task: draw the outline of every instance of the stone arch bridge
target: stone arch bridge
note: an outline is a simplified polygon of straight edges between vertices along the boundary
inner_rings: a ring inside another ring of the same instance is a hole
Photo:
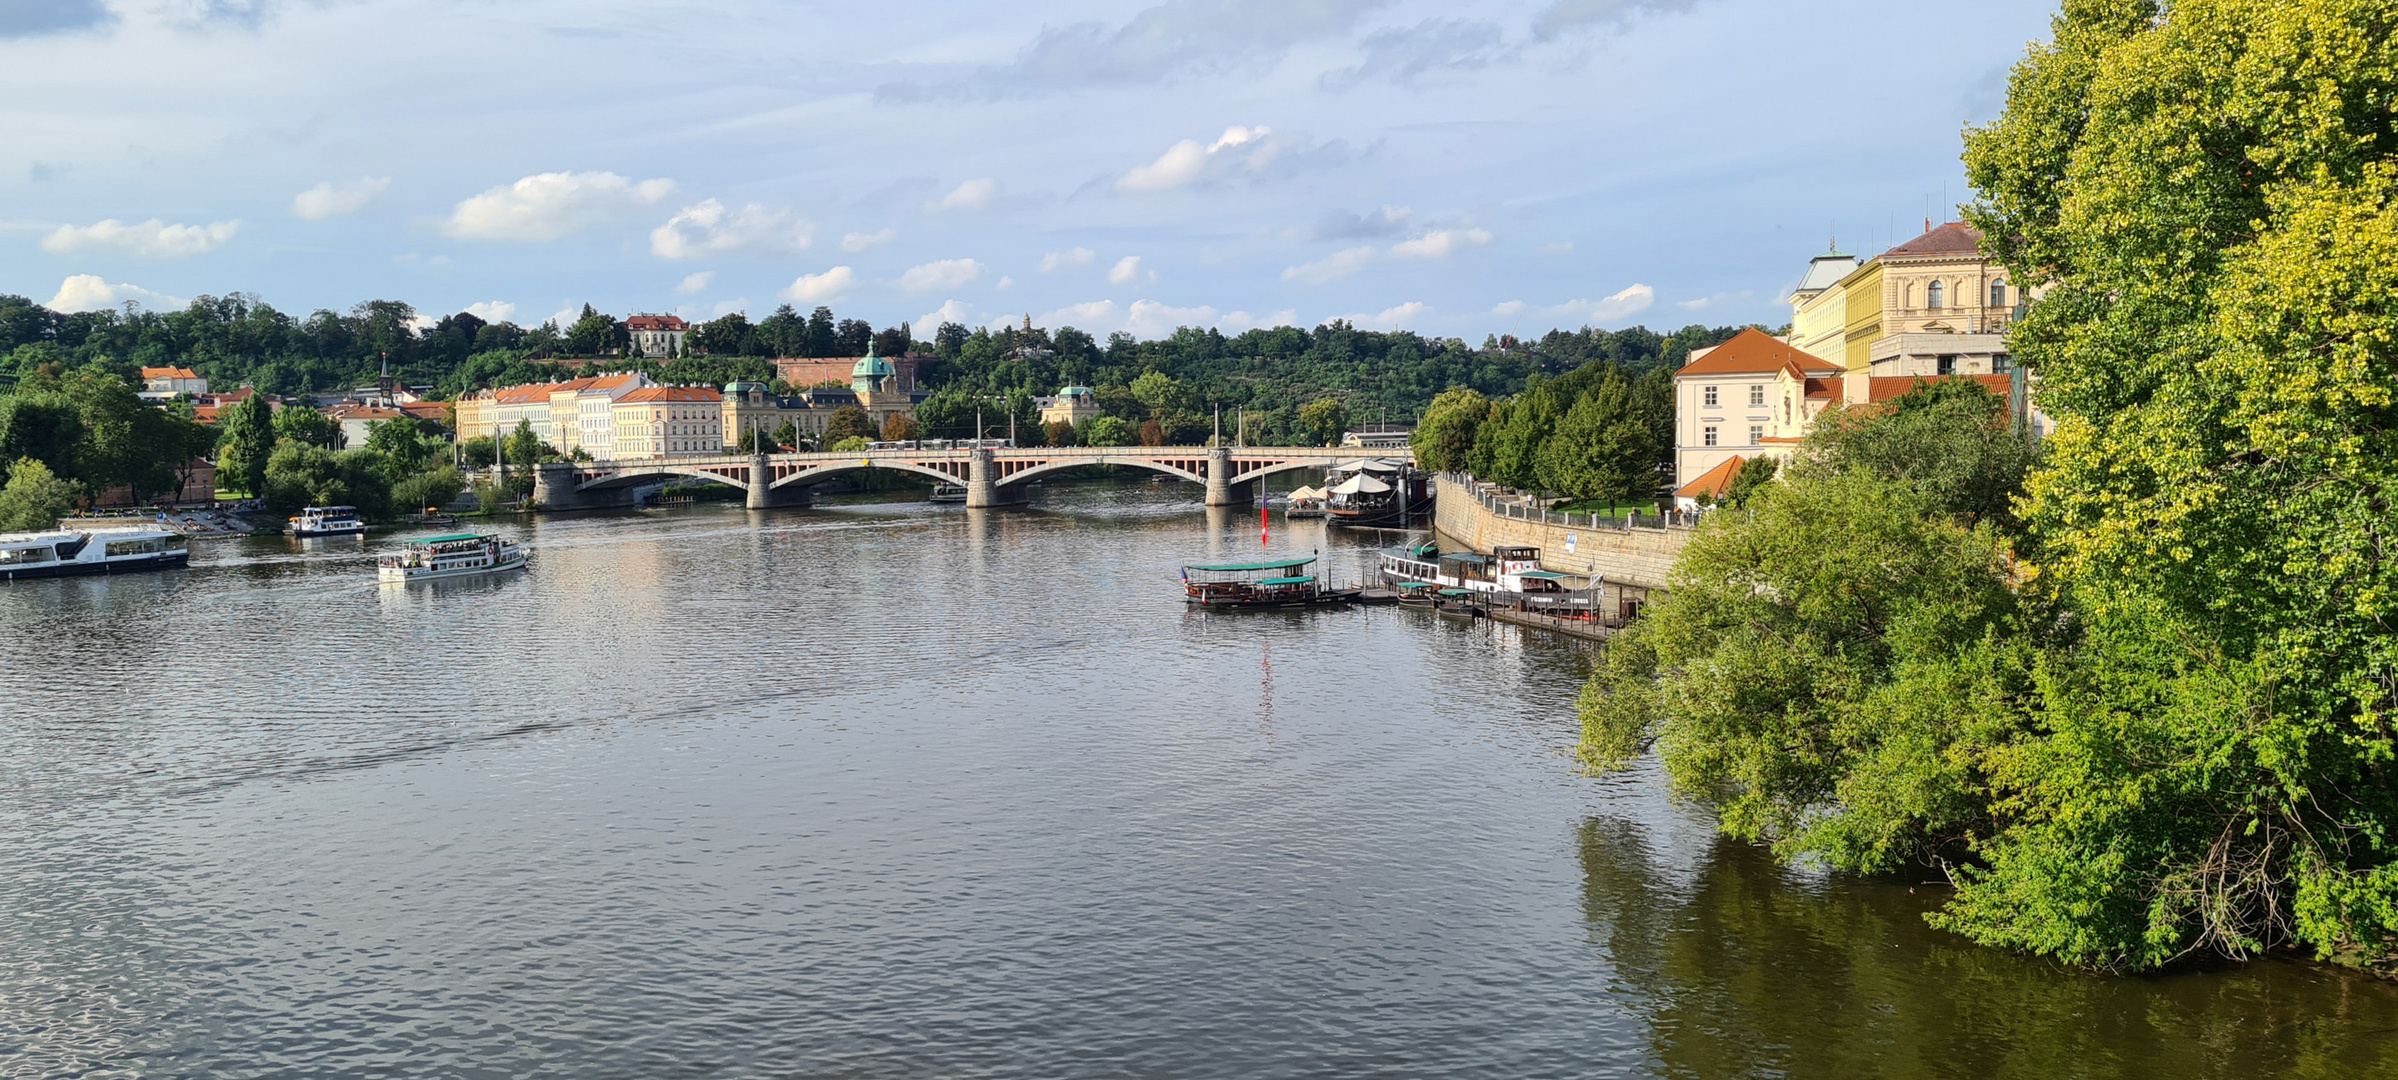
[[[866,468],[910,472],[966,487],[968,507],[991,507],[1020,502],[1032,481],[1066,469],[1103,464],[1148,470],[1206,486],[1206,505],[1246,505],[1253,501],[1256,481],[1281,472],[1321,468],[1366,457],[1412,458],[1407,448],[1365,449],[1350,447],[1077,447],[1059,448],[875,450],[857,452],[675,457],[636,460],[554,463],[538,466],[534,496],[545,508],[558,510],[630,506],[636,488],[681,477],[713,481],[745,490],[750,508],[805,505],[811,485]]]

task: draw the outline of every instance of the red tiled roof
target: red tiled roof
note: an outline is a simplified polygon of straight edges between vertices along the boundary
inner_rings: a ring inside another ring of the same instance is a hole
[[[398,409],[408,415],[422,419],[447,420],[449,403],[435,401],[401,404]]]
[[[145,367],[140,369],[140,377],[144,379],[161,378],[184,380],[196,380],[201,377],[189,368],[167,367]]]
[[[1927,385],[1945,378],[1971,380],[2003,398],[2012,393],[2012,376],[2005,374],[1985,375],[1955,375],[1943,377],[1905,376],[1879,376],[1869,378],[1868,403],[1878,403],[1910,393],[1919,383]]]
[[[1713,498],[1719,498],[1745,463],[1745,458],[1736,454],[1675,491],[1677,497],[1695,497],[1703,495]]]
[[[634,391],[617,400],[617,404],[634,404],[658,402],[722,402],[722,393],[716,389],[701,387],[649,387]]]
[[[1705,353],[1701,358],[1691,361],[1676,372],[1677,377],[1687,375],[1737,374],[1772,374],[1791,367],[1799,368],[1801,379],[1809,372],[1836,373],[1842,369],[1839,365],[1804,352],[1752,327]]]
[[[684,331],[688,329],[688,323],[674,315],[633,315],[627,319],[628,330],[641,331]]]
[[[1841,393],[1841,387],[1838,381],[1828,378],[1818,378],[1810,377],[1805,380],[1805,397],[1809,399],[1828,399],[1836,397]]]
[[[1975,255],[1980,252],[1982,233],[1961,222],[1950,222],[1932,229],[1920,236],[1895,247],[1884,253],[1885,258]]]

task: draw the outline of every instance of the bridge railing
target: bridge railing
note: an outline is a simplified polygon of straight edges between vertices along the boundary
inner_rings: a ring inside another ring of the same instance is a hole
[[[1621,516],[1552,511],[1534,506],[1530,496],[1502,486],[1479,480],[1467,474],[1451,472],[1440,474],[1445,481],[1469,492],[1482,508],[1496,516],[1558,526],[1616,530],[1694,528],[1706,513],[1676,510],[1658,514],[1633,514]]]

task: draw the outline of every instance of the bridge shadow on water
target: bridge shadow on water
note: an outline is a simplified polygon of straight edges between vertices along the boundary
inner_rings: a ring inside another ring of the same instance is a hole
[[[1585,913],[1593,938],[1611,956],[1625,1005],[1648,1022],[1653,1053],[1663,1076],[1694,1078],[1767,1077],[1842,1080],[1870,1077],[2014,1078],[2357,1077],[2398,1075],[2398,986],[2337,969],[2278,959],[2145,976],[2110,976],[2072,970],[1933,930],[1921,918],[1948,895],[1945,885],[1874,881],[1785,869],[1758,847],[1720,837],[1690,866],[1672,867],[1638,822],[1604,817],[1587,820],[1578,831]]]

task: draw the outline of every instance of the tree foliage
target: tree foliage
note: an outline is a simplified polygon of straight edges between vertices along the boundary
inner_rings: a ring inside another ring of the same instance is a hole
[[[81,494],[81,487],[72,481],[56,476],[45,462],[38,458],[26,457],[13,461],[5,484],[0,486],[0,531],[41,531],[55,528]]]

